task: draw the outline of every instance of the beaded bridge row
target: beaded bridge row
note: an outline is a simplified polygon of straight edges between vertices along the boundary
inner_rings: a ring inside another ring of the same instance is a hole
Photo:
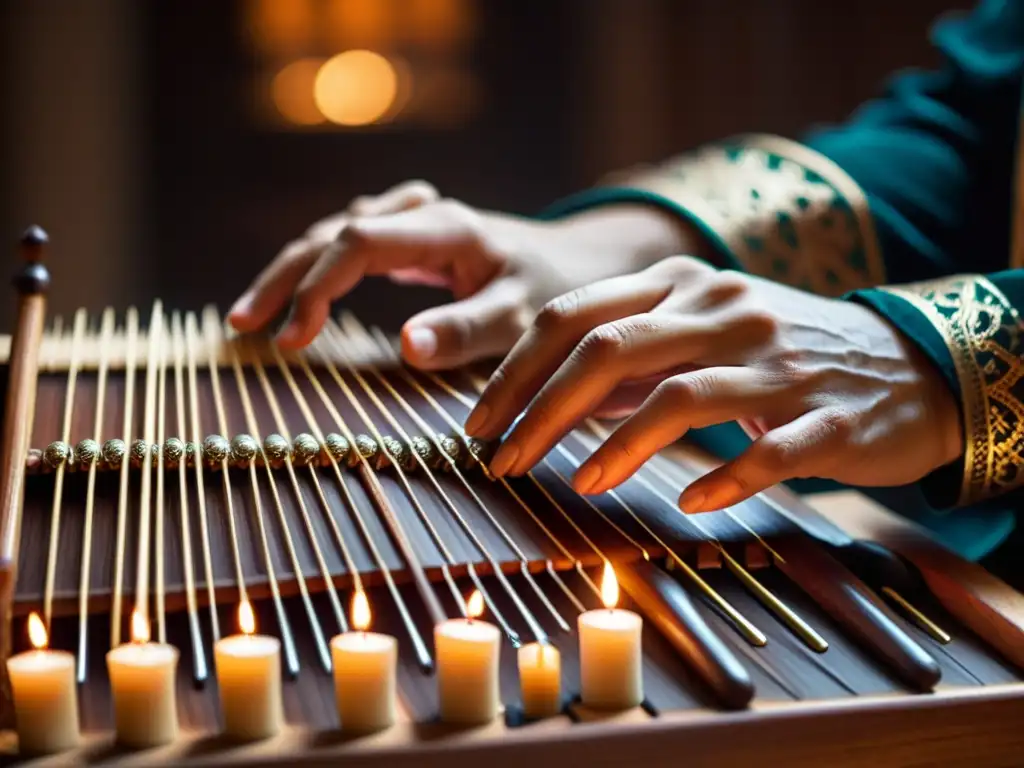
[[[242,433],[230,440],[216,433],[208,436],[200,443],[170,437],[161,445],[137,439],[128,446],[123,439],[113,438],[101,444],[93,439],[83,439],[74,447],[64,441],[54,441],[43,450],[31,449],[26,460],[26,469],[31,475],[54,472],[63,467],[67,471],[87,470],[95,463],[97,470],[120,470],[126,458],[133,469],[140,469],[148,459],[153,468],[177,469],[183,461],[187,467],[195,467],[198,458],[202,465],[212,470],[268,465],[278,469],[289,462],[297,466],[317,465],[329,466],[332,460],[340,465],[354,467],[365,460],[378,470],[397,463],[403,470],[413,470],[419,463],[413,453],[430,469],[467,468],[479,462],[486,464],[493,453],[493,445],[471,438],[463,438],[439,433],[432,439],[420,435],[411,437],[408,444],[392,436],[383,436],[379,441],[366,434],[355,435],[352,441],[337,433],[326,434],[322,443],[309,433],[298,434],[292,442],[280,434],[269,434],[262,443],[250,435]]]

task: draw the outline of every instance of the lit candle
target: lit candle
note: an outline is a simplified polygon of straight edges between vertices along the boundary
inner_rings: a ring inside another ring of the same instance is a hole
[[[385,729],[394,723],[396,704],[397,644],[395,638],[387,635],[367,632],[371,619],[371,613],[365,593],[361,589],[354,594],[352,608],[352,626],[357,630],[338,635],[332,639],[331,644],[336,700],[342,731],[369,732]]]
[[[175,687],[179,650],[171,645],[150,642],[150,626],[144,615],[136,611],[132,617],[132,642],[117,647],[108,652],[106,659],[114,706],[115,731],[119,742],[132,747],[150,747],[169,743],[177,737],[178,733]]]
[[[485,606],[480,591],[474,591],[467,604],[467,618],[444,621],[435,628],[435,645],[441,718],[446,722],[465,724],[481,724],[489,722],[497,716],[499,705],[499,680],[500,632],[494,625],[479,620]]]
[[[628,709],[640,705],[643,699],[642,660],[642,618],[633,612],[614,608],[618,601],[618,585],[611,564],[606,561],[602,586],[602,600],[606,607],[581,614],[578,619],[581,674],[581,698],[584,705],[597,709]]]
[[[8,659],[7,668],[13,694],[16,725],[19,741],[19,751],[24,754],[50,754],[73,748],[79,743],[80,735],[74,657],[69,653],[47,649],[48,637],[46,629],[37,613],[29,615],[28,626],[30,640],[35,650],[22,653]]]
[[[561,709],[560,653],[554,646],[540,643],[531,643],[520,648],[518,652],[518,666],[524,715],[528,718],[541,718],[556,715]]]
[[[216,643],[214,650],[221,709],[225,734],[233,738],[248,740],[264,739],[277,734],[282,727],[284,718],[281,691],[280,643],[277,638],[255,634],[255,618],[249,601],[242,601],[239,610],[239,624],[242,634],[224,638]]]

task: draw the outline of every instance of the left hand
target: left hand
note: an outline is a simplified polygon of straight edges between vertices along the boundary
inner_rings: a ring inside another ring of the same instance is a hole
[[[742,422],[754,441],[743,454],[694,482],[679,498],[685,512],[703,512],[727,507],[771,486],[798,477],[825,478],[856,486],[891,486],[911,483],[960,457],[963,447],[959,408],[946,382],[928,359],[876,312],[854,302],[819,297],[759,278],[715,269],[691,257],[672,257],[636,274],[597,282],[549,302],[498,368],[466,423],[466,433],[486,440],[500,437],[522,411],[522,415],[493,458],[492,471],[499,476],[524,474],[581,420],[611,405],[636,409],[579,469],[573,482],[579,493],[599,494],[623,482],[657,451],[694,429],[734,421]]]

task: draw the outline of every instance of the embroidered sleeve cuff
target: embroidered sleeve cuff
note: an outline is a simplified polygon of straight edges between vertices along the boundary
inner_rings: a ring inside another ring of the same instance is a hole
[[[893,322],[934,361],[960,399],[966,444],[961,465],[940,470],[924,482],[929,496],[953,498],[956,506],[965,506],[1016,491],[1024,484],[1024,378],[1022,324],[1019,307],[1024,307],[1024,271],[1017,270],[989,276],[959,275],[931,281],[857,292],[851,297],[869,303]]]
[[[837,164],[802,144],[773,136],[749,135],[706,146],[657,166],[618,174],[597,189],[564,200],[545,213],[551,219],[598,205],[627,202],[646,202],[661,206],[693,222],[736,268],[823,295],[837,296],[855,289],[885,283],[884,266],[865,194]]]

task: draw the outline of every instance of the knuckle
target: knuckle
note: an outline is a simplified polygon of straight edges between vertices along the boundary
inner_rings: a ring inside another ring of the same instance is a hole
[[[744,275],[729,270],[718,273],[713,280],[710,280],[706,288],[705,293],[708,302],[712,304],[719,304],[737,300],[747,295],[750,289],[748,278]]]
[[[827,440],[832,440],[847,444],[853,440],[855,432],[854,418],[847,412],[839,410],[831,410],[822,415],[820,426],[822,437]]]
[[[677,277],[688,274],[693,274],[701,271],[705,266],[704,262],[685,255],[674,255],[665,258],[655,264],[651,267],[652,271],[672,277]]]
[[[777,437],[769,435],[759,440],[759,449],[756,453],[755,460],[756,464],[764,470],[773,475],[777,474],[797,463],[801,448],[800,442],[792,437]]]
[[[403,188],[409,195],[425,202],[432,202],[439,199],[440,195],[436,187],[432,184],[425,180],[419,179],[413,179],[404,183]]]
[[[555,298],[543,306],[536,316],[534,324],[539,331],[544,332],[558,329],[574,320],[578,315],[581,302],[581,290],[576,290]]]
[[[580,358],[604,360],[616,356],[624,351],[629,346],[629,333],[620,323],[610,323],[598,327],[587,333],[577,347],[576,353]]]
[[[765,340],[773,336],[778,332],[780,325],[779,320],[775,314],[770,311],[760,307],[748,307],[740,310],[733,320],[733,327],[751,342],[757,342]]]
[[[682,410],[690,408],[697,400],[699,396],[694,385],[693,377],[681,376],[675,376],[664,381],[657,386],[653,394],[659,403],[663,403],[671,409],[676,410]]]

